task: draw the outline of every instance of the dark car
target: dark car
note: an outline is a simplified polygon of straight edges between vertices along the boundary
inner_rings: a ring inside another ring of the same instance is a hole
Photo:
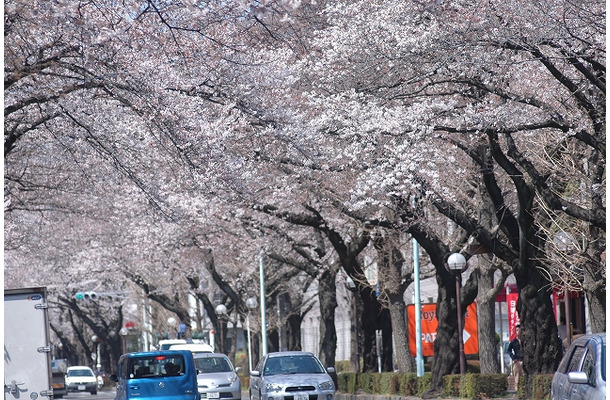
[[[235,369],[227,356],[220,353],[198,353],[194,355],[194,360],[197,371],[198,390],[201,395],[202,399],[241,400],[241,384],[238,376],[239,368]]]
[[[556,373],[554,374],[551,386],[551,400],[606,400],[606,333],[598,333],[600,334],[585,335],[575,338],[565,354]]]
[[[261,359],[256,368],[250,374],[250,400],[270,400],[274,399],[293,400],[333,400],[336,389],[332,377],[328,374],[336,372],[333,367],[325,369],[319,359],[309,352],[290,351],[292,352],[282,352],[270,353]]]
[[[197,390],[197,377],[192,352],[185,350],[168,350],[164,351],[141,352],[125,354],[120,357],[118,374],[109,376],[111,381],[117,382],[115,400],[139,399],[200,400],[200,395]]]

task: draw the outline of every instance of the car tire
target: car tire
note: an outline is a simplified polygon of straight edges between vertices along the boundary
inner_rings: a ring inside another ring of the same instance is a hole
[[[91,395],[97,395],[97,390],[95,390],[91,392]]]

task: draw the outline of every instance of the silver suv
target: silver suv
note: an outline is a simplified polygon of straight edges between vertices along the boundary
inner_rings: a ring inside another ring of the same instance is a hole
[[[597,333],[599,334],[586,335],[575,338],[563,358],[556,373],[554,374],[551,386],[551,400],[606,400],[606,333]]]
[[[331,367],[326,370],[319,359],[309,352],[302,352],[292,351],[290,352],[282,352],[270,353],[261,359],[257,366],[250,374],[250,400],[333,400],[336,389],[332,378],[328,373],[334,373],[335,369]]]

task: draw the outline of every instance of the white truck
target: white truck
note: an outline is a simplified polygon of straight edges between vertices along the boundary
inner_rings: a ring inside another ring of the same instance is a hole
[[[51,348],[49,340],[49,325],[47,309],[47,293],[45,287],[33,287],[35,288],[4,289],[4,400],[23,399],[42,400],[46,397],[53,399],[51,359]]]

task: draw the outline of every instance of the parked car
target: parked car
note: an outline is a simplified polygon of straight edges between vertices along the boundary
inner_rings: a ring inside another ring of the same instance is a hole
[[[122,355],[119,360],[118,375],[110,375],[110,380],[117,383],[115,400],[141,399],[194,400],[200,400],[201,397],[197,389],[197,377],[192,352],[185,350],[167,350],[163,351],[137,352]]]
[[[556,373],[554,374],[551,386],[551,400],[606,400],[606,333],[598,333],[600,334],[585,335],[575,338],[565,354]]]
[[[270,400],[274,399],[295,400],[333,400],[336,390],[333,380],[329,373],[335,373],[335,369],[331,367],[326,370],[318,358],[309,352],[289,351],[291,352],[281,352],[269,353],[261,359],[255,369],[251,371],[249,388],[250,400]]]
[[[197,374],[198,389],[202,399],[220,399],[241,400],[241,383],[237,373],[241,368],[235,369],[227,356],[220,353],[195,353],[194,360],[198,375]]]
[[[93,395],[97,395],[97,379],[92,369],[86,366],[72,366],[67,368],[65,379],[66,388],[68,392],[89,392]]]

